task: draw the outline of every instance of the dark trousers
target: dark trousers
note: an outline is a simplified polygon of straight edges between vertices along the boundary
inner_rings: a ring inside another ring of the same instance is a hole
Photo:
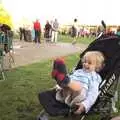
[[[23,37],[23,33],[21,32],[20,32],[20,39],[21,41]]]
[[[41,43],[40,39],[41,37],[41,31],[37,30],[35,30],[35,43],[38,43],[36,42]]]

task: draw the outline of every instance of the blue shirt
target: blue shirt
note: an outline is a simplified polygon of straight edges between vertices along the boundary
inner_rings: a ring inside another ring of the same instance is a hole
[[[84,86],[87,90],[88,89],[87,95],[86,99],[81,103],[85,106],[86,113],[88,111],[95,102],[98,96],[99,92],[99,84],[100,84],[102,80],[99,74],[94,71],[90,72],[87,71],[83,69],[77,69],[79,70],[75,70],[73,73],[73,74],[70,75],[70,79],[72,80],[79,81],[82,83],[83,83],[83,88]]]

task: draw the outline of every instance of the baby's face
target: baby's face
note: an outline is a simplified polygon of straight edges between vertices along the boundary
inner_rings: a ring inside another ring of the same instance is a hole
[[[84,57],[83,64],[83,69],[84,69],[90,72],[92,71],[96,71],[96,59],[93,57],[89,56],[85,58]]]

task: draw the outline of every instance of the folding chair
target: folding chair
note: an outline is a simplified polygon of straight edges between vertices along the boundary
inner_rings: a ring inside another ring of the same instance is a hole
[[[9,63],[9,68],[12,68],[12,64],[15,64],[14,58],[14,54],[13,43],[13,35],[12,31],[8,31],[6,37],[5,35],[4,48],[5,51],[8,55],[8,63],[9,61],[8,65]]]

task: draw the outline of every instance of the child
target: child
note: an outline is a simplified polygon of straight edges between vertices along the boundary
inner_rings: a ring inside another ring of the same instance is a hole
[[[102,53],[98,51],[89,51],[91,52],[86,52],[82,59],[82,63],[83,67],[82,69],[75,70],[72,74],[68,76],[67,74],[66,67],[63,60],[59,59],[56,59],[54,62],[53,70],[52,72],[52,76],[57,82],[57,83],[61,88],[61,89],[57,91],[56,95],[56,99],[61,102],[63,102],[71,106],[86,100],[88,98],[87,102],[83,103],[86,111],[88,111],[92,105],[93,105],[96,100],[99,93],[98,89],[102,79],[101,78],[99,74],[96,72],[98,72],[102,69],[104,61],[104,57]],[[92,99],[91,97],[92,95]]]

